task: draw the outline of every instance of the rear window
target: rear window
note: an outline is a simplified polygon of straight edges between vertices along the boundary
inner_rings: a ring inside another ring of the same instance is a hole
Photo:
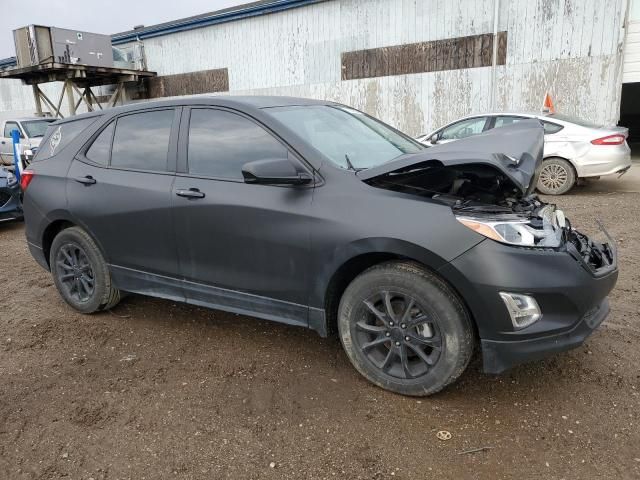
[[[548,115],[547,118],[552,119],[556,119],[567,122],[575,124],[583,127],[592,128],[601,128],[601,126],[591,122],[575,117],[569,115],[554,113]]]
[[[50,124],[47,128],[46,132],[42,141],[33,160],[34,162],[44,160],[53,157],[66,147],[72,141],[81,133],[100,117],[91,117],[62,123]]]

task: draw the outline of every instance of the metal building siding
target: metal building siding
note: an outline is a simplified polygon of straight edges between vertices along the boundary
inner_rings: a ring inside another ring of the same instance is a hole
[[[627,29],[624,50],[623,83],[640,82],[640,0],[630,0]]]
[[[163,75],[222,68],[228,68],[230,94],[282,94],[335,100],[361,108],[412,134],[430,130],[462,115],[490,110],[491,67],[456,70],[341,81],[341,54],[345,52],[489,33],[493,31],[494,0],[332,0],[280,12],[144,39],[149,68]],[[508,31],[506,65],[496,68],[496,109],[539,110],[545,92],[550,91],[559,110],[601,123],[613,123],[617,120],[622,70],[623,21],[628,0],[500,0],[498,31]]]

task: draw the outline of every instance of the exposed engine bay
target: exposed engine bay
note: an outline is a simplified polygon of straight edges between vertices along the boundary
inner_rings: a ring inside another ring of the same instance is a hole
[[[429,160],[365,180],[369,185],[394,191],[425,197],[449,206],[458,220],[464,225],[489,238],[507,244],[526,247],[567,248],[594,271],[614,264],[615,253],[611,243],[598,243],[572,228],[562,211],[540,199],[536,194],[525,195],[522,188],[516,184],[498,168],[484,163],[470,163],[447,165],[437,160]],[[533,177],[531,181],[537,181],[537,177]]]

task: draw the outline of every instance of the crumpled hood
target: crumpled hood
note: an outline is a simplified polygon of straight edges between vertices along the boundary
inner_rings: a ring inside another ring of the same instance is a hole
[[[433,146],[419,153],[404,155],[382,165],[357,172],[358,177],[363,180],[368,180],[397,171],[405,171],[424,163],[437,161],[445,165],[483,164],[495,167],[513,182],[514,186],[525,196],[531,194],[535,190],[542,163],[544,144],[544,133],[542,125],[537,119],[521,121],[511,125],[490,130],[484,133],[445,144]]]

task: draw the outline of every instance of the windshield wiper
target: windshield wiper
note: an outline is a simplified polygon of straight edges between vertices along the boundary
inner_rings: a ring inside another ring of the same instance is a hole
[[[357,172],[367,169],[365,168],[356,168],[352,163],[349,158],[348,154],[345,153],[345,158],[347,165],[348,169],[355,172]]]

